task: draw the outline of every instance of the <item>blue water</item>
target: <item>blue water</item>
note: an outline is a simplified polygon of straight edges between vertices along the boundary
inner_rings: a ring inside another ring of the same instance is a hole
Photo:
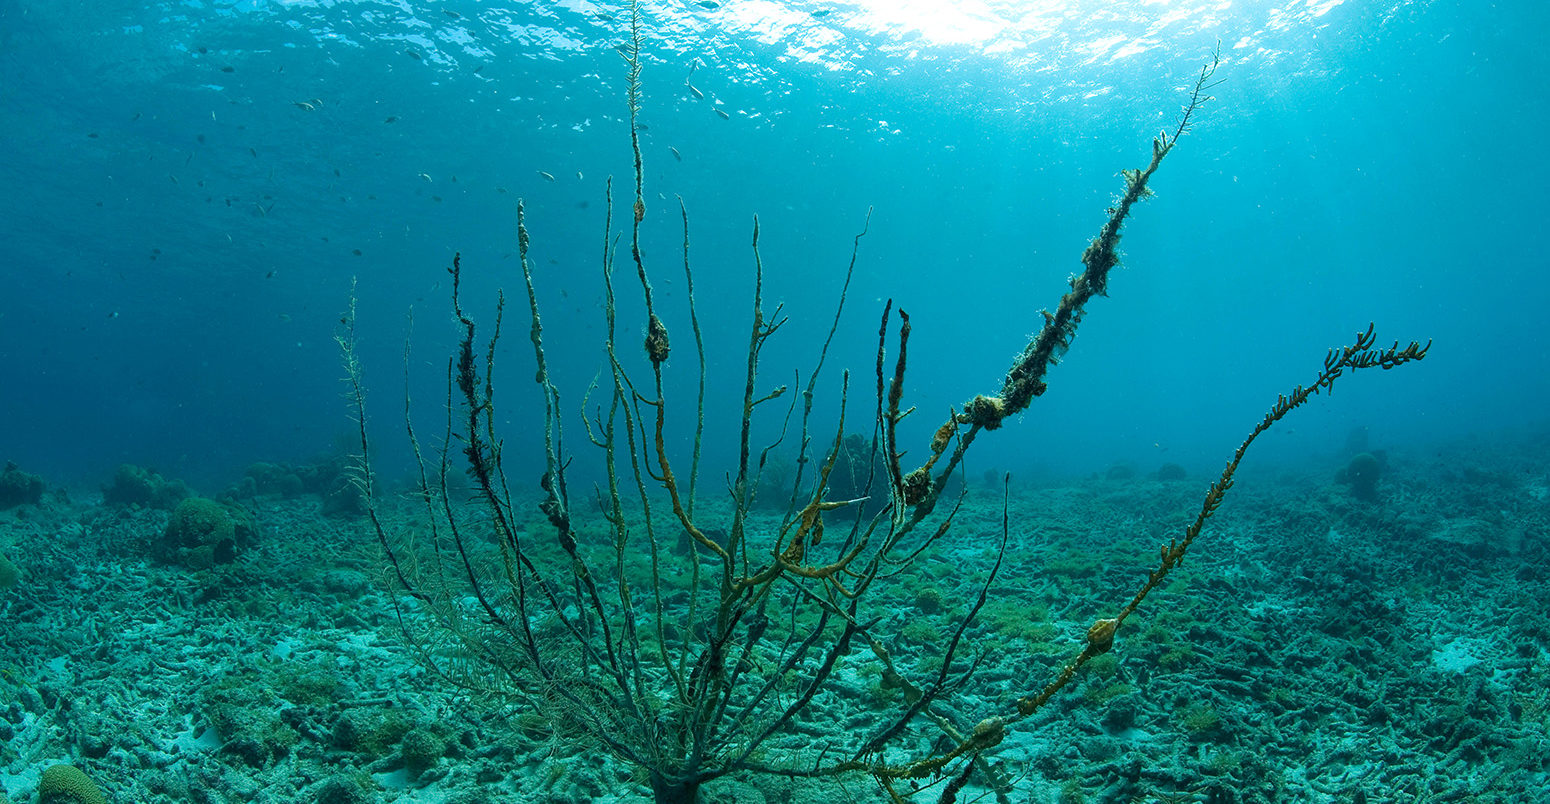
[[[760,390],[806,377],[832,313],[853,239],[872,210],[844,317],[821,382],[817,430],[832,432],[841,368],[853,370],[849,429],[869,430],[878,316],[887,298],[911,313],[908,437],[921,441],[954,404],[999,388],[1003,371],[1059,295],[1120,185],[1118,170],[1143,166],[1153,134],[1172,125],[1196,73],[1220,41],[1224,84],[1154,180],[1157,197],[1138,208],[1123,239],[1124,261],[1030,412],[976,446],[970,469],[1075,475],[1120,462],[1215,469],[1282,391],[1312,379],[1325,352],[1375,320],[1382,341],[1434,340],[1426,361],[1385,375],[1356,376],[1294,418],[1254,459],[1271,463],[1336,452],[1353,428],[1368,427],[1374,446],[1415,445],[1543,422],[1550,372],[1542,313],[1550,299],[1543,193],[1550,180],[1542,135],[1550,126],[1549,5],[1541,2],[1013,3],[725,2],[715,9],[679,2],[647,3],[641,118],[647,206],[643,245],[676,348],[668,369],[675,445],[686,440],[695,373],[682,278],[680,194],[690,211],[691,258],[712,371],[707,450],[718,476],[730,457],[748,328],[752,221],[759,215],[766,304],[790,318],[764,355]],[[487,335],[497,286],[518,294],[514,205],[525,198],[548,346],[574,445],[584,389],[602,364],[600,290],[605,178],[615,177],[616,232],[626,225],[631,174],[622,44],[628,13],[604,3],[7,2],[0,16],[0,456],[56,484],[95,488],[123,461],[151,467],[213,493],[255,460],[297,461],[352,448],[335,333],[357,279],[361,348],[385,462],[399,462],[405,338],[418,418],[437,428],[453,328],[445,267],[461,251],[469,304]],[[509,462],[536,460],[538,410],[524,300],[513,295],[498,367]],[[621,344],[637,362],[642,315],[635,288],[621,282]]]

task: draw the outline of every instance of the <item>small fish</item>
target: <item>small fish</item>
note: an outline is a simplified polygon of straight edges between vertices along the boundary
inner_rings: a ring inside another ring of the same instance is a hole
[[[595,10],[594,15],[598,20],[607,22],[614,21],[615,17],[613,14],[604,12],[596,12]]]
[[[420,178],[427,182],[433,182],[432,177],[428,174],[423,172],[416,175]]]
[[[460,19],[462,15],[458,12],[446,9],[443,9],[443,13],[449,17],[453,19]]]
[[[399,118],[396,116],[388,116],[384,121],[384,123],[389,124],[396,122]]]
[[[362,256],[362,251],[357,248],[352,250],[352,254],[357,257]]]
[[[719,116],[724,120],[730,120],[730,114],[719,108],[714,109],[715,113]]]
[[[235,68],[229,65],[227,66],[223,66],[220,70],[224,73],[233,73]]]
[[[686,83],[686,86],[696,99],[703,100],[705,96],[703,92],[691,84]]]
[[[407,55],[416,60],[420,60],[423,58],[420,53],[412,49],[405,49],[403,54]]]
[[[821,19],[828,16],[832,11],[832,9],[821,9],[811,13],[811,16],[816,19]]]
[[[285,313],[279,313],[277,317],[282,322],[290,322],[292,319],[292,315]]]
[[[577,169],[576,173],[577,181],[584,180],[583,172]]]
[[[293,105],[301,109],[308,111],[313,111],[316,107],[311,103],[304,101],[293,101]]]
[[[713,0],[701,0],[695,4],[707,10],[714,10],[720,8],[720,3]]]
[[[545,171],[539,170],[538,172],[541,177],[550,182],[556,181],[555,177],[551,174]]]
[[[276,271],[272,269],[265,273],[265,279],[273,279],[276,275]]]
[[[677,148],[670,146],[669,150],[673,156],[677,161],[681,162],[683,158],[681,154]]]
[[[256,149],[250,146],[249,151],[251,156],[255,158],[257,157]]]

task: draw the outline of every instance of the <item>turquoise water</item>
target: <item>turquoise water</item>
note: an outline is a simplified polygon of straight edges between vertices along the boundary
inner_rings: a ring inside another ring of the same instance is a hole
[[[1093,542],[1059,543],[1101,554],[1113,539],[1150,558],[1278,395],[1315,379],[1325,353],[1375,322],[1380,343],[1433,342],[1424,362],[1343,379],[1257,443],[1211,567],[1236,586],[1201,596],[1255,617],[1300,610],[1299,596],[1378,612],[1355,622],[1318,620],[1330,640],[1350,639],[1359,622],[1408,621],[1406,657],[1381,663],[1384,685],[1444,673],[1460,690],[1454,710],[1410,713],[1498,724],[1467,737],[1423,727],[1418,743],[1290,736],[1280,758],[1237,775],[1239,797],[1219,800],[1543,800],[1545,400],[1550,394],[1544,132],[1550,129],[1550,6],[1540,2],[651,2],[642,6],[642,246],[662,317],[671,333],[669,450],[688,453],[697,376],[684,267],[681,197],[708,368],[704,487],[722,490],[737,454],[758,217],[765,311],[789,317],[763,352],[758,389],[805,384],[857,250],[843,313],[817,386],[813,431],[822,444],[835,432],[843,372],[849,372],[847,431],[869,433],[875,408],[877,321],[889,300],[913,321],[901,440],[922,456],[949,409],[992,392],[1059,296],[1131,169],[1145,166],[1158,131],[1172,130],[1202,65],[1220,50],[1213,96],[1153,179],[1125,229],[1122,262],[1048,381],[1050,391],[999,431],[982,435],[964,468],[971,488],[1006,471],[1024,485],[1015,502],[1068,530],[1094,518]],[[460,333],[446,269],[460,253],[465,306],[490,334],[497,288],[510,293],[495,376],[504,461],[518,495],[537,495],[544,401],[533,377],[515,208],[521,199],[531,240],[531,267],[574,459],[574,495],[604,476],[584,441],[588,384],[606,383],[602,264],[617,249],[621,354],[643,378],[645,327],[628,235],[634,201],[626,65],[629,11],[614,3],[8,1],[0,5],[0,457],[37,476],[49,497],[8,513],[0,547],[35,577],[61,585],[10,610],[33,612],[17,645],[48,645],[83,590],[108,584],[125,602],[181,594],[203,603],[218,583],[134,564],[165,529],[170,503],[120,509],[121,464],[145,467],[206,496],[244,500],[270,534],[318,562],[340,551],[321,535],[364,526],[327,506],[356,447],[336,338],[353,292],[378,473],[400,489],[413,472],[402,438],[403,394],[423,435],[445,427],[447,362]],[[1089,730],[1145,744],[1135,729],[1182,735],[1172,757],[1269,740],[1262,708],[1184,726],[1095,720]],[[97,762],[104,788],[182,800],[178,787],[133,785],[134,766],[61,724],[27,758]],[[1080,567],[1052,568],[1093,596],[1047,613],[1064,627],[1100,613],[1148,568],[1139,558],[1105,587]],[[1082,743],[1075,751],[1110,780],[1084,786],[1096,801],[1228,785],[1115,783],[1119,748]],[[1324,643],[1271,651],[1288,678],[1252,695],[1284,708],[1320,672],[1298,652],[1340,651]],[[1029,800],[1055,800],[1072,754],[1022,743]],[[219,690],[148,742],[218,746]],[[411,801],[477,790],[474,760],[450,754],[447,792],[383,778],[375,795]],[[381,560],[347,551],[360,578],[316,577],[301,584],[348,610]],[[288,614],[220,612],[271,656]],[[1377,510],[1351,503],[1354,452],[1384,461]],[[384,596],[352,616],[335,612],[322,642],[392,622]],[[6,656],[28,688],[61,684],[49,653]],[[45,720],[55,695],[17,694],[16,735]],[[60,538],[107,551],[79,569],[37,544]],[[32,789],[37,761],[13,754],[1,779],[14,796]],[[1415,790],[1339,751],[1390,751]],[[970,498],[988,544],[998,534],[1000,494]],[[753,431],[761,445],[782,428],[785,403],[765,405]],[[1503,619],[1494,638],[1464,632],[1488,600]],[[128,670],[80,645],[74,657],[111,680]],[[1318,747],[1323,776],[1284,757]],[[1154,474],[1176,464],[1192,484],[1185,491]],[[352,674],[356,698],[375,700],[380,690]],[[1447,620],[1452,631],[1423,634],[1415,619]],[[583,784],[548,800],[603,797]]]
[[[1155,181],[1159,199],[1140,208],[1124,240],[1125,266],[1018,438],[1037,445],[1041,468],[1092,470],[1119,459],[1214,466],[1281,389],[1308,379],[1323,351],[1376,320],[1381,338],[1438,342],[1427,368],[1359,384],[1301,418],[1298,454],[1330,446],[1361,424],[1394,441],[1449,435],[1536,418],[1550,373],[1538,313],[1546,299],[1537,136],[1548,120],[1540,3],[1331,3],[1236,6],[1149,4],[1130,13],[1051,5],[981,4],[950,12],[930,4],[648,5],[642,115],[652,263],[671,299],[680,268],[677,194],[688,204],[706,325],[745,329],[752,216],[761,215],[770,288],[796,322],[771,348],[772,376],[810,364],[813,333],[825,328],[852,238],[874,208],[841,341],[844,363],[866,375],[880,300],[893,297],[917,322],[917,404],[936,413],[994,385],[1045,307],[1053,305],[1126,169],[1143,163],[1152,134],[1173,121],[1188,83],[1219,40],[1225,57],[1219,96]],[[395,396],[405,311],[414,305],[430,363],[448,338],[443,267],[461,250],[478,289],[511,286],[515,199],[526,198],[539,280],[573,388],[595,371],[604,178],[630,175],[621,44],[627,15],[608,5],[245,3],[8,4],[4,12],[5,278],[3,318],[5,455],[63,482],[95,484],[126,460],[220,483],[249,461],[307,458],[349,428],[339,405],[333,332],[353,277],[360,278],[364,348],[379,385]],[[741,335],[712,359],[738,370]],[[997,443],[996,466],[1028,451]]]

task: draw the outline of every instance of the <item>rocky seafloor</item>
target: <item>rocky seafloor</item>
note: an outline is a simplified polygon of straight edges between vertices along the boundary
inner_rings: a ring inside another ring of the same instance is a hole
[[[957,800],[1036,802],[1550,802],[1550,440],[1541,434],[1388,451],[1371,493],[1361,493],[1342,457],[1291,470],[1245,472],[1186,560],[1121,628],[1114,651],[1093,661],[1046,709],[1018,725],[991,756],[1004,790],[975,778]],[[0,550],[19,571],[0,575],[0,801],[31,802],[46,767],[73,764],[114,802],[388,802],[645,801],[650,791],[640,775],[591,746],[567,744],[541,719],[511,702],[468,695],[428,675],[403,644],[378,548],[359,516],[302,475],[276,482],[271,472],[225,494],[236,520],[231,543],[213,548],[166,542],[178,499],[52,490],[0,512]],[[1198,509],[1208,476],[1171,479],[1120,470],[1104,476],[1012,487],[1007,558],[968,641],[983,663],[975,680],[937,708],[963,725],[1008,712],[1015,698],[1041,688],[1079,649],[1087,625],[1123,604]],[[893,611],[878,630],[903,666],[924,669],[986,577],[1002,528],[999,489],[973,489],[949,540],[881,600]],[[897,705],[868,651],[857,649],[807,719],[768,746],[801,759],[817,741],[867,721],[852,714]],[[874,801],[886,798],[864,775],[820,782],[733,776],[705,787],[706,802]],[[924,785],[912,800],[937,801],[941,782]]]

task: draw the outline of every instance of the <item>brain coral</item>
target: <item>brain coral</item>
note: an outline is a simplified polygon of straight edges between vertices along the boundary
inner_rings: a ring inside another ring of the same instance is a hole
[[[41,776],[38,785],[38,798],[41,804],[106,804],[105,796],[84,772],[71,765],[57,764],[46,769]]]
[[[1360,453],[1351,458],[1343,474],[1344,482],[1350,483],[1352,496],[1365,501],[1374,501],[1378,499],[1378,482],[1383,469],[1383,463],[1380,457],[1371,453]]]
[[[162,538],[156,546],[157,555],[162,560],[183,565],[193,569],[204,569],[234,560],[238,549],[252,534],[251,522],[217,502],[206,498],[190,497],[179,503],[173,511]]]
[[[8,589],[16,585],[21,580],[21,570],[2,553],[0,553],[0,591]]]

